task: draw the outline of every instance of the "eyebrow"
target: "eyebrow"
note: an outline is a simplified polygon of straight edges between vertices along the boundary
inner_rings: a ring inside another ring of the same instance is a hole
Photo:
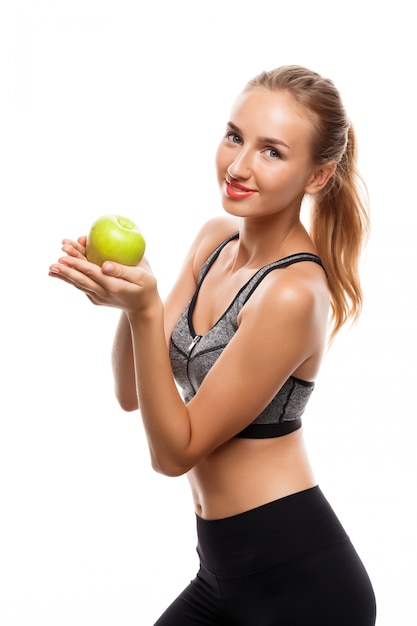
[[[283,140],[276,138],[275,138],[263,136],[258,138],[258,142],[260,143],[264,143],[283,146],[287,148],[287,149],[291,149],[290,148]],[[239,134],[242,134],[241,130],[233,123],[229,121],[227,125],[234,131]]]

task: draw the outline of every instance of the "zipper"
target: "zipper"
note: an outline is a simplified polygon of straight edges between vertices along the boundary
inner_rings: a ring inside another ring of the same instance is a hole
[[[194,348],[198,342],[202,337],[199,335],[195,335],[192,340],[188,348],[188,354],[186,367],[187,375],[190,385],[193,390],[194,394],[196,393],[196,390],[190,378],[189,369],[191,355]]]
[[[189,353],[191,353],[191,352],[195,346],[201,338],[201,336],[200,335],[196,335],[193,339],[191,343],[188,348]]]

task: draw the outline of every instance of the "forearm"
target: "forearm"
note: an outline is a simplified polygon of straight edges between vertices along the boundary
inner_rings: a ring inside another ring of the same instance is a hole
[[[114,384],[116,397],[120,405],[124,410],[129,411],[138,409],[138,400],[136,386],[135,372],[131,330],[127,315],[123,312],[120,317],[113,344],[112,355],[112,365],[114,380]]]
[[[137,395],[139,399],[142,419],[147,437],[153,466],[155,470],[168,475],[179,475],[188,470],[193,463],[187,454],[191,438],[190,420],[186,406],[179,393],[173,377],[164,330],[163,307],[161,303],[150,315],[129,316],[135,367]]]

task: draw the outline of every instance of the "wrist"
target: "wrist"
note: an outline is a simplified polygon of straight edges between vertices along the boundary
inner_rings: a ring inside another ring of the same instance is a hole
[[[159,298],[145,306],[140,308],[136,308],[126,312],[127,318],[131,326],[143,325],[152,324],[156,322],[163,321],[163,303]]]

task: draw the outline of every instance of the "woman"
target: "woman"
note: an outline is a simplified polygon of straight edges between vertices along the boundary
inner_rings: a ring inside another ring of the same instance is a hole
[[[107,262],[101,268],[85,261],[85,236],[76,241],[64,240],[65,257],[51,267],[50,274],[76,286],[95,303],[122,309],[112,356],[117,398],[125,411],[140,408],[154,469],[171,477],[187,473],[194,499],[201,566],[197,576],[155,624],[159,626],[195,626],[199,624],[254,626],[370,626],[375,623],[375,599],[369,578],[345,532],[317,484],[304,447],[301,418],[314,385],[326,345],[330,309],[331,341],[345,322],[359,316],[362,297],[357,265],[368,228],[367,210],[361,199],[354,135],[334,83],[303,67],[287,66],[256,76],[237,98],[215,159],[225,217],[213,219],[202,227],[190,249],[178,279],[164,305],[158,295],[156,281],[145,259],[135,268]],[[308,232],[299,219],[303,198],[311,198],[311,224]]]

